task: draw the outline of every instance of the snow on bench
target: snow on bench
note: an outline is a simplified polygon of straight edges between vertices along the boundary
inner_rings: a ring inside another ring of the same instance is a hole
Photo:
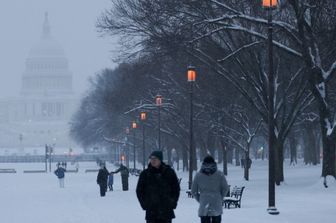
[[[223,201],[224,207],[229,209],[231,205],[234,205],[237,209],[237,207],[241,208],[241,200],[243,192],[245,187],[239,187],[235,186],[232,190],[229,197],[225,197]]]
[[[9,169],[0,169],[0,173],[16,173],[16,170],[12,168],[7,168]]]

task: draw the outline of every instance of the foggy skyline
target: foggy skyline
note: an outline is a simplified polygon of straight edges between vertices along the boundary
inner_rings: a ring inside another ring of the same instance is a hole
[[[45,12],[48,12],[51,29],[51,36],[63,47],[66,56],[69,62],[69,69],[73,75],[73,86],[76,94],[82,94],[88,87],[88,77],[93,75],[106,67],[114,67],[112,60],[113,54],[111,51],[116,48],[115,43],[111,38],[105,37],[100,37],[95,26],[97,19],[104,10],[111,7],[110,0],[101,0],[97,1],[85,0],[12,0],[10,1],[0,1],[0,27],[1,31],[0,40],[0,73],[1,77],[0,86],[0,98],[18,96],[21,88],[21,76],[25,69],[25,61],[31,48],[40,41]]]

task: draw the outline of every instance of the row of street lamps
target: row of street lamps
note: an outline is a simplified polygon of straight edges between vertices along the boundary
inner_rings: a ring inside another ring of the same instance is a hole
[[[190,90],[189,88],[190,98],[190,131],[189,129],[190,134],[190,138],[189,159],[190,157],[189,166],[189,189],[191,188],[192,178],[192,173],[193,165],[192,167],[193,154],[195,154],[193,144],[194,146],[193,139],[193,85],[194,81],[195,83],[196,77],[196,72],[195,67],[191,66],[188,67],[187,75],[187,79],[190,84]],[[162,96],[158,94],[155,99],[155,103],[158,109],[158,150],[162,150],[161,145],[161,110],[163,98]],[[145,153],[146,155],[145,146],[145,126],[144,122],[146,121],[147,117],[147,113],[143,111],[140,114],[140,119],[142,123],[142,139],[143,161],[143,169],[145,169],[146,162],[146,158]],[[136,160],[135,137],[135,131],[137,128],[137,122],[133,120],[132,124],[133,136],[133,161],[134,159],[133,167],[135,170],[136,164]]]
[[[269,58],[269,66],[268,89],[269,96],[268,99],[268,123],[269,137],[268,141],[269,149],[269,201],[267,210],[269,214],[279,214],[279,212],[275,206],[275,165],[274,161],[275,153],[273,146],[275,141],[274,128],[274,119],[273,115],[274,111],[274,85],[273,62],[273,53],[272,34],[273,30],[272,21],[272,10],[276,8],[277,4],[277,0],[262,0],[263,8],[268,9],[268,36]],[[193,174],[193,163],[194,157],[196,153],[194,144],[193,125],[193,92],[194,84],[196,80],[196,70],[194,66],[189,66],[187,72],[187,80],[189,84],[189,100],[190,104],[189,137],[189,177],[188,188],[191,189]],[[161,151],[161,124],[160,115],[162,103],[162,96],[157,94],[156,99],[156,103],[158,110],[158,147]],[[143,169],[145,169],[145,127],[144,123],[146,119],[146,112],[140,112],[140,119],[142,123],[142,135],[143,163]],[[132,123],[133,134],[134,140],[133,144],[134,160],[134,170],[135,168],[136,155],[135,148],[135,129],[137,128],[137,124],[134,120]]]

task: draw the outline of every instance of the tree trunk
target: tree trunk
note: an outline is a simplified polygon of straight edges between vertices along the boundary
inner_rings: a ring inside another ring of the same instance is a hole
[[[228,173],[227,164],[227,150],[226,145],[224,141],[225,140],[221,140],[222,153],[223,157],[223,172],[226,177]]]
[[[296,165],[297,163],[297,140],[295,136],[294,137],[294,133],[290,134],[288,139],[289,141],[290,157],[290,165]]]
[[[284,181],[284,177],[283,164],[284,160],[283,156],[283,152],[284,140],[280,140],[277,138],[276,137],[275,149],[275,155],[274,159],[275,163],[275,181],[276,185],[280,185],[280,183]]]
[[[185,149],[183,150],[182,151],[183,166],[183,171],[187,171],[189,170],[188,163],[187,150]]]
[[[263,145],[263,151],[262,149],[261,159],[264,160],[265,158],[265,145]]]
[[[306,60],[308,61],[307,66],[311,68],[311,72],[309,78],[310,88],[316,100],[318,106],[319,112],[319,117],[322,143],[323,151],[322,174],[323,177],[330,175],[336,178],[336,170],[335,165],[336,167],[335,144],[334,139],[331,137],[332,133],[328,133],[328,123],[332,123],[331,120],[334,120],[332,109],[329,107],[332,103],[329,94],[328,84],[323,78],[323,74],[322,70],[311,65],[314,65],[308,62],[311,60]],[[309,58],[309,50],[306,50],[305,58]]]
[[[194,142],[193,151],[192,150],[193,154],[192,159],[193,157],[192,163],[193,171],[197,171],[197,165],[198,167],[197,162],[197,155],[196,151],[197,151],[196,147],[196,143]]]
[[[209,134],[207,138],[206,148],[207,152],[208,150],[210,154],[215,158],[215,145],[216,145],[215,143],[216,139],[212,136]]]
[[[308,155],[309,159],[309,163],[314,164],[312,165],[317,165],[319,157],[318,156],[320,155],[316,155],[320,152],[317,152],[318,148],[316,148],[316,136],[314,132],[312,124],[310,123],[311,124],[307,124],[305,130],[306,128],[306,136],[307,136],[305,141],[307,146],[307,150],[309,154]]]
[[[278,160],[280,168],[279,175],[280,182],[283,182],[284,180],[284,167],[283,169],[284,163],[284,142],[281,142],[280,146],[278,148],[279,156],[279,160]]]
[[[218,163],[222,163],[223,161],[223,149],[219,149],[223,146],[219,145],[222,144],[218,141],[216,148],[218,155]]]
[[[177,171],[181,170],[180,169],[180,154],[176,149],[176,157],[177,167]]]
[[[171,156],[172,152],[172,149],[170,147],[165,149],[167,149],[167,151],[168,165],[172,166],[173,162],[172,161],[172,154]]]
[[[202,161],[203,158],[207,155],[207,151],[205,143],[203,143],[203,140],[200,144],[200,160]]]
[[[330,175],[336,178],[336,165],[335,158],[336,157],[335,150],[335,143],[333,139],[329,136],[327,136],[327,130],[324,124],[323,125],[324,122],[322,117],[320,117],[321,123],[321,127],[323,151],[322,173],[322,176],[325,177],[329,175]]]
[[[233,149],[235,150],[235,164],[236,166],[240,166],[240,152],[238,148]]]
[[[321,133],[318,129],[318,131],[315,131],[316,139],[315,145],[316,147],[316,156],[318,159],[317,158],[317,163],[320,164],[321,162],[321,156],[322,152],[321,150],[322,146]]]
[[[244,177],[246,181],[249,181],[249,169],[251,166],[251,160],[249,156],[250,149],[250,145],[248,144],[245,152],[245,156],[244,169]]]
[[[229,149],[226,145],[227,157],[227,162],[231,164],[233,164],[233,149],[230,147]]]
[[[311,159],[310,146],[308,142],[308,140],[307,131],[303,131],[303,156],[305,165],[310,164],[311,164]]]

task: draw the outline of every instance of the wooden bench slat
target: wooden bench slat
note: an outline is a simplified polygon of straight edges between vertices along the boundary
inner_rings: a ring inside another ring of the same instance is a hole
[[[11,168],[6,168],[8,169],[0,169],[0,173],[16,173],[16,170]]]
[[[235,186],[232,190],[230,194],[230,197],[225,197],[223,201],[223,203],[224,207],[229,209],[231,205],[233,205],[237,208],[238,206],[240,209],[241,205],[241,200],[243,192],[245,187],[239,187]]]

